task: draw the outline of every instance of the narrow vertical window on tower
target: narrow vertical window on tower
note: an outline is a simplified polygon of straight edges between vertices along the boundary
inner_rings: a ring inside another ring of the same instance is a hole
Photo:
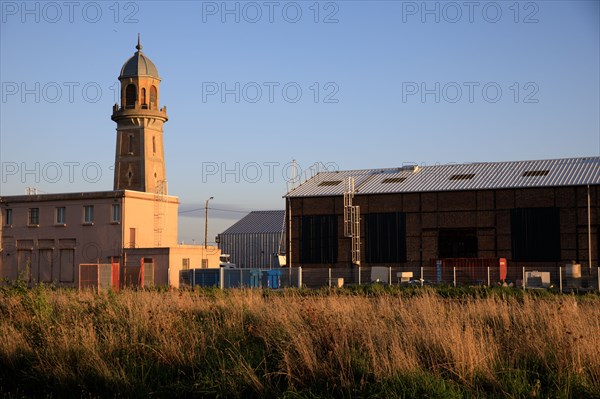
[[[141,104],[143,109],[147,109],[148,108],[146,100],[146,90],[147,89],[143,88],[141,90]]]
[[[11,226],[12,224],[12,209],[6,209],[5,212],[5,216],[4,225],[7,226]]]
[[[157,89],[155,86],[151,86],[150,93],[150,108],[153,109],[157,108],[158,107],[157,100]]]
[[[153,154],[156,154],[156,145],[155,136],[153,136],[152,139],[152,146]]]
[[[125,104],[125,108],[127,109],[131,109],[135,108],[136,98],[137,100],[136,90],[136,86],[133,84],[129,84],[126,88]]]
[[[133,155],[133,135],[131,134],[129,135],[128,136],[128,155]]]

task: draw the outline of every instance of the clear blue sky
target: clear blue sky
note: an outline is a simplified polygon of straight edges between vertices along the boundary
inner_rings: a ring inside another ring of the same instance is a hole
[[[209,240],[244,214],[219,210],[283,209],[286,185],[282,175],[292,158],[304,169],[317,161],[346,169],[399,166],[407,162],[423,164],[536,159],[600,155],[599,2],[593,1],[465,2],[346,1],[248,2],[157,1],[107,2],[1,2],[0,57],[2,195],[24,194],[26,187],[35,187],[44,192],[111,191],[116,125],[110,120],[117,78],[123,63],[134,53],[138,31],[142,36],[143,52],[154,61],[162,78],[160,102],[168,107],[169,120],[165,126],[165,149],[170,193],[180,197],[182,211],[203,207],[205,199],[213,195]],[[202,211],[180,214],[180,240],[204,240]]]

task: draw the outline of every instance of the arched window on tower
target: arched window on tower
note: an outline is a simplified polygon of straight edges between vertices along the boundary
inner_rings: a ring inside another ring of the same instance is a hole
[[[158,107],[157,100],[157,88],[153,85],[150,90],[150,108],[153,109],[157,108]]]
[[[141,105],[143,109],[147,109],[148,108],[146,98],[146,90],[147,89],[143,88],[141,90]]]
[[[130,84],[126,87],[125,98],[125,108],[131,109],[135,107],[135,103],[137,98],[136,87],[134,84]]]

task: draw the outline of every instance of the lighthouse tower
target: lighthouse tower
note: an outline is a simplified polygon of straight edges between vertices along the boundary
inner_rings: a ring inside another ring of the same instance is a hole
[[[152,61],[142,53],[142,47],[139,36],[135,54],[124,63],[119,78],[121,85],[121,105],[115,104],[111,119],[117,123],[117,134],[114,179],[114,190],[130,190],[166,194],[166,174],[164,156],[163,133],[163,124],[168,120],[166,106],[160,107],[160,79],[157,69]]]

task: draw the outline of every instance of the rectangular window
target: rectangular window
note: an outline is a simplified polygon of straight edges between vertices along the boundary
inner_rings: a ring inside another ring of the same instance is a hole
[[[58,224],[62,225],[66,224],[66,208],[64,207],[56,207],[55,214],[55,223]]]
[[[93,223],[94,221],[94,206],[92,205],[87,205],[89,206],[84,206],[84,223],[89,224]]]
[[[512,256],[514,261],[546,261],[551,262],[560,261],[560,216],[558,208],[550,207],[548,208],[520,208],[511,210],[511,228]]]
[[[204,268],[208,268],[208,259],[202,259],[201,267]]]
[[[549,174],[549,170],[533,170],[529,171],[525,171],[522,175],[524,177],[537,177],[546,176]]]
[[[406,177],[394,177],[392,178],[386,178],[382,180],[382,184],[399,183],[401,183],[405,181],[406,179]]]
[[[301,240],[300,247],[300,259],[301,263],[329,264],[337,262],[338,248],[338,224],[336,215],[316,215],[314,216],[302,216],[300,226],[300,236]]]
[[[135,248],[136,246],[136,229],[134,228],[130,228],[129,231],[129,247],[131,248]]]
[[[111,222],[113,223],[117,223],[121,221],[121,204],[112,204],[112,209]]]
[[[406,261],[406,253],[405,214],[401,212],[393,213],[373,213],[364,215],[365,227],[366,263],[397,263]]]
[[[11,226],[12,224],[12,209],[6,209],[5,212],[5,216],[4,225],[7,226]]]
[[[188,270],[189,268],[190,263],[190,259],[188,258],[183,258],[182,261],[182,270]]]
[[[477,229],[441,229],[438,233],[438,258],[476,258],[478,255],[478,248]]]
[[[28,219],[28,224],[31,225],[39,225],[39,208],[29,208]]]

